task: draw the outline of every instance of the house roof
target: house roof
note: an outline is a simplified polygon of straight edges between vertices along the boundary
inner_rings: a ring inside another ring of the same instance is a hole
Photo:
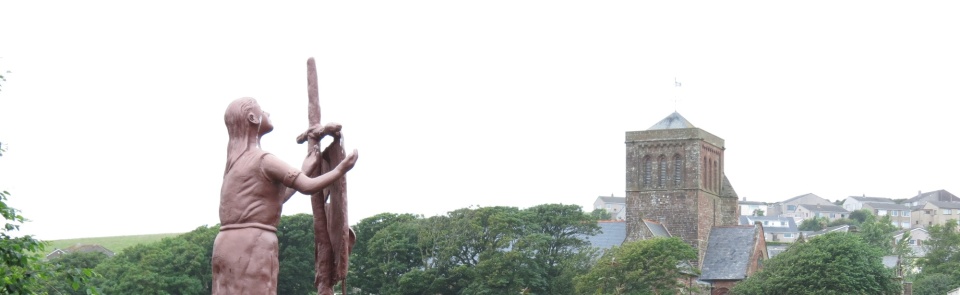
[[[599,234],[592,236],[587,236],[586,239],[590,244],[591,246],[602,249],[608,249],[622,244],[626,237],[626,226],[625,221],[601,221],[597,223],[600,227],[601,232]]]
[[[810,211],[817,212],[849,212],[849,211],[840,206],[834,205],[818,204],[814,205],[808,204],[800,204],[799,207],[803,207]]]
[[[687,120],[677,112],[673,112],[673,113],[647,129],[648,130],[676,129],[695,128],[694,125]]]
[[[941,209],[960,209],[960,202],[953,202],[933,201],[928,201],[927,203],[935,206]]]
[[[737,202],[741,205],[768,205],[768,203],[767,202],[755,201],[739,201]]]
[[[786,250],[788,246],[786,245],[772,245],[768,244],[767,247],[767,252],[769,257],[772,258],[777,255],[785,251],[787,251]]]
[[[600,196],[597,198],[605,203],[624,203],[625,205],[625,197],[604,196],[603,196]]]
[[[806,194],[800,195],[783,201],[778,203],[788,203],[794,201],[803,197],[809,196],[813,196],[824,200],[828,202],[830,202],[829,201],[812,193],[808,193]]]
[[[755,226],[731,226],[729,227],[713,227],[709,236],[707,248],[703,260],[700,280],[741,280],[745,278],[758,237],[759,227]]]
[[[787,226],[775,226],[763,225],[764,231],[766,233],[773,233],[796,232],[798,231],[796,223],[794,218],[790,217],[768,216],[740,216],[740,225],[752,225],[756,221],[778,221],[783,222],[787,224]]]
[[[875,209],[894,210],[909,210],[909,207],[905,205],[901,204],[887,203],[879,203],[867,202],[862,205],[867,206],[868,206]]]
[[[723,174],[722,180],[722,184],[720,194],[719,196],[722,198],[731,198],[736,200],[740,199],[739,198],[737,194],[733,188],[730,182],[725,174]]]
[[[925,228],[919,227],[921,228],[914,228],[907,230],[899,230],[895,232],[894,233],[894,238],[897,239],[901,238],[905,232],[910,231],[908,232],[918,231],[922,231],[927,234],[927,230]]]
[[[923,201],[949,201],[960,202],[960,198],[952,194],[945,190],[930,191],[932,192],[921,193],[907,200],[908,203]]]
[[[642,219],[644,223],[655,237],[670,237],[672,236],[669,232],[664,225],[658,222],[646,219]]]
[[[893,199],[876,197],[854,196],[850,196],[849,198],[862,202],[881,203],[894,203]]]
[[[840,225],[838,226],[828,227],[822,230],[814,232],[812,232],[806,235],[806,237],[812,238],[813,237],[831,232],[839,231],[844,232],[848,232],[849,230],[849,225]]]

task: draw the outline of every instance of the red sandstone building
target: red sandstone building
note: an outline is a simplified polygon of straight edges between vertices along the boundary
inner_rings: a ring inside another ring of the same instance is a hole
[[[712,294],[725,294],[733,285],[762,268],[762,261],[768,258],[766,250],[762,224],[737,226],[740,213],[737,194],[724,173],[724,140],[693,125],[678,113],[674,112],[645,131],[626,131],[626,242],[653,238],[658,236],[646,226],[649,221],[656,221],[672,233],[698,250],[698,260],[694,262],[703,270],[700,281],[710,284]]]

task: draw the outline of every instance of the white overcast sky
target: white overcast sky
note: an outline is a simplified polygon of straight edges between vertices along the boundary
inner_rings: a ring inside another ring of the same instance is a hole
[[[9,149],[0,160],[0,187],[13,193],[9,202],[31,220],[21,232],[48,239],[189,231],[201,225],[215,225],[227,137],[222,117],[227,104],[238,97],[254,96],[271,115],[276,127],[261,146],[298,168],[306,149],[293,140],[307,126],[305,62],[311,56],[317,59],[323,120],[343,123],[347,147],[359,149],[359,163],[349,175],[350,223],[383,212],[435,215],[470,206],[530,206],[547,203],[577,204],[589,210],[598,195],[624,196],[624,132],[646,129],[676,109],[695,125],[726,140],[726,173],[741,198],[772,202],[811,192],[832,201],[853,195],[904,198],[939,189],[960,193],[957,151],[960,89],[960,4],[948,1],[703,1],[313,1],[309,4],[199,1],[4,1],[0,1],[0,70],[10,70],[0,92],[0,139]],[[308,198],[299,194],[284,206],[284,214],[311,212]]]

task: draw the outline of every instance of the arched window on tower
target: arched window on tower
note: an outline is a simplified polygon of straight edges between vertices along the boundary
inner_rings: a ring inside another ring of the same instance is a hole
[[[701,186],[704,190],[708,190],[709,188],[709,181],[708,176],[709,166],[709,162],[706,157],[704,157],[702,163],[701,161],[702,177],[701,182]]]
[[[658,160],[659,164],[658,170],[659,169],[658,187],[662,188],[666,186],[665,185],[667,177],[667,159],[664,155],[660,155]]]
[[[682,182],[683,168],[683,163],[682,156],[679,154],[675,154],[674,157],[674,185],[678,187],[681,186]]]
[[[713,162],[713,180],[714,190],[715,192],[719,192],[720,184],[719,186],[720,182],[718,163],[715,159]]]
[[[643,158],[643,186],[646,187],[650,187],[652,184],[652,165],[651,160],[649,155]]]

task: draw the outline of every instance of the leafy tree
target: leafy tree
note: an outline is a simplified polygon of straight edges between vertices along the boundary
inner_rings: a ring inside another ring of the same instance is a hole
[[[891,223],[891,217],[887,215],[878,218],[870,214],[861,225],[859,233],[864,242],[881,250],[884,255],[889,255],[894,254],[894,241],[893,237],[898,228]]]
[[[315,261],[313,216],[309,214],[295,214],[297,215],[281,216],[281,220],[277,228],[277,235],[279,246],[279,269],[277,287],[277,294],[309,294],[317,291],[313,284],[315,275]]]
[[[678,238],[657,238],[627,243],[608,250],[592,268],[586,274],[576,277],[576,294],[677,294],[684,291],[680,280],[686,276],[678,266],[687,261],[697,259],[697,251]]]
[[[819,231],[824,229],[830,221],[825,217],[815,217],[813,218],[809,218],[802,221],[798,228],[799,230],[804,231]]]
[[[579,254],[591,252],[590,244],[582,237],[597,235],[600,231],[599,226],[576,205],[545,204],[532,207],[524,210],[525,220],[522,234],[515,246],[517,252],[528,252],[527,257],[533,257],[538,269],[542,270],[545,283],[544,288],[536,288],[532,283],[521,287],[529,289],[532,293],[543,294],[561,294],[573,289],[573,279],[576,275],[586,272],[589,256]]]
[[[203,226],[188,233],[176,237],[166,238],[156,243],[135,245],[126,249],[112,258],[98,265],[95,270],[103,276],[97,283],[106,294],[209,294],[211,290],[212,272],[210,263],[212,255],[212,244],[220,228]]]
[[[926,251],[926,255],[918,259],[917,263],[922,269],[922,275],[942,274],[950,277],[955,282],[960,282],[960,234],[957,219],[949,220],[943,225],[934,225],[927,228],[929,238],[924,246]]]
[[[882,252],[862,240],[856,235],[840,232],[833,232],[812,238],[804,243],[791,245],[787,250],[773,258],[766,261],[764,269],[736,285],[733,290],[733,294],[885,294],[899,294],[901,289],[899,283],[895,281],[893,271],[884,267],[882,263]]]
[[[937,273],[919,276],[913,283],[913,294],[920,295],[939,295],[946,294],[950,291],[959,287],[960,287],[960,280],[957,280],[947,274]]]
[[[596,220],[612,220],[613,218],[612,214],[608,211],[604,209],[600,208],[598,208],[590,212],[590,216],[594,218]]]
[[[764,210],[758,208],[753,211],[753,215],[756,216],[764,216]]]
[[[348,282],[351,288],[357,288],[365,294],[374,293],[381,293],[382,288],[395,287],[398,279],[407,270],[399,271],[389,271],[390,268],[396,268],[396,256],[408,257],[412,255],[409,246],[399,246],[400,242],[410,242],[409,238],[394,242],[392,250],[401,249],[408,250],[404,253],[386,253],[391,250],[378,249],[370,245],[375,244],[383,245],[392,242],[385,239],[398,234],[402,227],[394,224],[411,222],[417,219],[415,215],[407,214],[382,213],[363,219],[353,227],[357,237],[356,243],[351,253]],[[391,228],[392,233],[379,233],[386,228]],[[388,276],[383,272],[386,270],[393,274]],[[417,266],[423,261],[417,260]],[[381,264],[393,264],[388,267]]]
[[[826,227],[831,227],[843,225],[856,225],[860,224],[856,221],[851,219],[845,218],[840,218],[829,222]]]
[[[861,224],[866,221],[867,217],[873,215],[869,210],[865,209],[861,209],[853,211],[849,214],[849,218],[853,220],[857,221],[857,224]]]
[[[19,213],[20,211],[5,204],[11,194],[6,191],[0,191],[0,214],[3,218],[4,225],[0,230],[0,276],[0,294],[36,294],[41,292],[45,285],[57,284],[61,282],[68,283],[73,290],[80,290],[82,286],[89,293],[97,294],[98,290],[89,286],[87,281],[95,275],[88,269],[66,268],[43,262],[38,253],[42,253],[46,244],[30,235],[17,237],[10,235],[11,232],[18,231],[20,226],[26,219]],[[5,150],[0,144],[0,157]]]
[[[74,289],[74,283],[71,277],[78,274],[73,270],[93,269],[102,262],[108,259],[106,254],[99,252],[78,252],[64,254],[49,261],[58,270],[54,275],[52,279],[44,283],[44,291],[49,294],[64,294],[81,295],[88,294],[86,290],[78,288]]]

